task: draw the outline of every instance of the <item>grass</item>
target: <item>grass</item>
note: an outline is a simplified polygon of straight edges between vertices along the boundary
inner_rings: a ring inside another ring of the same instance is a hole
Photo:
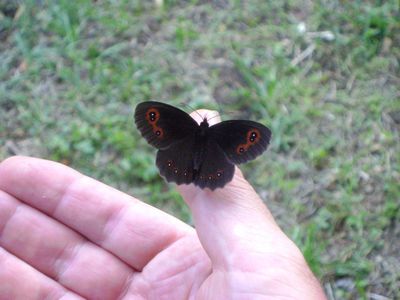
[[[300,247],[313,270],[322,281],[330,299],[376,299],[378,295],[392,299],[399,297],[400,267],[399,255],[400,247],[400,147],[399,143],[400,115],[399,87],[400,83],[400,14],[398,1],[245,1],[164,1],[162,7],[146,1],[0,1],[0,159],[16,154],[32,155],[60,161],[190,222],[190,214],[172,185],[167,185],[160,177],[154,163],[155,153],[138,134],[133,122],[133,109],[138,102],[151,99],[168,102],[186,109],[186,104],[194,108],[206,107],[219,110],[225,120],[240,117],[259,121],[272,128],[273,138],[269,151],[255,162],[244,165],[242,169],[264,199],[285,231]]]

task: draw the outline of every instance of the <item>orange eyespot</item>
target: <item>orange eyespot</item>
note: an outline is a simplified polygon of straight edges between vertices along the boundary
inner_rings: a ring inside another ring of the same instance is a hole
[[[155,108],[149,108],[146,113],[146,119],[148,123],[152,126],[152,130],[155,135],[159,138],[163,138],[164,134],[164,132],[162,128],[157,126],[157,123],[160,117],[160,115],[159,111]]]
[[[253,145],[259,142],[259,141],[261,137],[259,130],[255,128],[251,129],[247,132],[246,140],[246,143],[244,144],[239,144],[236,149],[236,153],[240,155],[244,153]]]
[[[159,119],[160,115],[159,111],[158,110],[154,108],[150,108],[146,113],[146,119],[150,124],[155,125]]]
[[[257,143],[260,139],[261,136],[259,130],[254,128],[254,129],[249,130],[247,134],[247,143],[252,144],[253,144]]]
[[[236,153],[240,155],[247,151],[247,150],[249,146],[247,143],[245,144],[240,144],[236,149]]]
[[[164,134],[163,129],[161,127],[157,127],[155,124],[153,127],[153,132],[158,138],[162,138]]]

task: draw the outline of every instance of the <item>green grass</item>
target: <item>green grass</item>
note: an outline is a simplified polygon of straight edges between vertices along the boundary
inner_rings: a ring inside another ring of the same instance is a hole
[[[398,1],[273,1],[164,1],[162,8],[149,1],[40,1],[0,1],[0,159],[16,154],[32,155],[60,161],[190,222],[190,214],[172,185],[167,185],[160,177],[154,163],[155,151],[140,137],[133,123],[133,110],[138,102],[151,99],[168,102],[186,109],[205,107],[219,110],[224,119],[249,118],[266,124],[272,129],[273,139],[269,151],[256,161],[242,167],[246,175],[266,201],[286,233],[295,240],[332,299],[371,299],[373,294],[394,298],[399,297],[400,267],[400,222],[400,98],[400,14]],[[335,39],[326,39],[317,32],[329,31]],[[301,21],[306,25],[306,33],[298,30]]]

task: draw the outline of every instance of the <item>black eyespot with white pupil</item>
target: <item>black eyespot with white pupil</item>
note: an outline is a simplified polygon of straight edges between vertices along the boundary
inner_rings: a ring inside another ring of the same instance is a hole
[[[155,121],[156,117],[156,113],[154,112],[150,112],[149,115],[151,121]]]
[[[243,153],[244,152],[244,148],[242,147],[240,147],[239,150],[240,153]]]
[[[172,165],[172,161],[168,161],[167,164],[168,167],[171,167]]]
[[[161,134],[161,131],[159,130],[158,130],[154,133],[158,136],[162,135]]]
[[[217,177],[221,177],[222,175],[222,173],[221,172],[217,172]]]
[[[252,143],[253,142],[255,141],[257,137],[257,133],[256,132],[252,132],[249,139]]]

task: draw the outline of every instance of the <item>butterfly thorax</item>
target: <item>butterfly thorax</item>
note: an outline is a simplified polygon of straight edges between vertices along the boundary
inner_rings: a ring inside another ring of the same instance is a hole
[[[200,126],[200,136],[206,136],[209,126],[209,125],[206,118],[204,118],[202,122],[201,121],[199,128]]]

